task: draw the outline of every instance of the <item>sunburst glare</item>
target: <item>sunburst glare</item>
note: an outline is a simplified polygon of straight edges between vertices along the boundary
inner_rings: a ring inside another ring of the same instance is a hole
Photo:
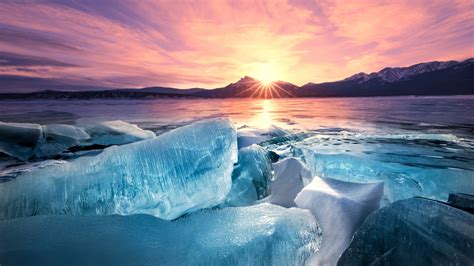
[[[246,84],[245,88],[243,88],[237,93],[236,97],[240,97],[244,96],[252,98],[275,98],[290,97],[294,97],[293,91],[288,90],[286,86],[281,86],[282,82],[278,81],[278,69],[277,64],[268,62],[262,63],[253,64],[251,68],[250,75],[256,79],[245,80],[242,84]]]
[[[250,93],[248,97],[253,98],[275,98],[290,97],[294,97],[294,94],[290,91],[286,89],[279,85],[279,82],[271,81],[264,82],[260,80],[255,80],[247,82],[249,86],[236,94],[236,97]]]
[[[255,64],[253,68],[254,68],[251,72],[251,76],[252,76],[258,80],[264,85],[267,86],[278,79],[278,70],[275,64],[269,63],[258,63],[260,64]]]

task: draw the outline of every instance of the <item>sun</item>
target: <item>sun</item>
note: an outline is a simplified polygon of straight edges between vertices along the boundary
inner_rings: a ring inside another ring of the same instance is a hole
[[[245,72],[251,77],[255,79],[247,82],[246,80],[247,86],[245,87],[236,94],[236,96],[242,95],[248,95],[245,97],[256,98],[264,98],[269,99],[285,97],[293,97],[292,91],[285,88],[281,82],[277,82],[278,80],[278,74],[283,73],[280,71],[278,71],[277,64],[272,64],[270,60],[266,62],[255,62],[249,65],[247,65],[246,69],[251,71]]]
[[[263,85],[267,86],[271,84],[275,81],[277,80],[277,69],[275,65],[270,63],[261,63],[255,65],[251,75],[252,76],[256,79],[260,81]]]
[[[267,86],[271,84],[274,80],[273,78],[267,77],[262,77],[257,79],[264,85]]]

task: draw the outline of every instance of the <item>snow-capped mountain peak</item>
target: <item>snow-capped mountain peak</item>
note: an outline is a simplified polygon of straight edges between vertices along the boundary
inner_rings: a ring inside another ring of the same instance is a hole
[[[347,80],[352,80],[363,79],[363,80],[367,79],[369,75],[363,72],[362,72],[355,74],[343,80],[349,81]]]
[[[245,76],[243,77],[238,81],[232,84],[237,84],[252,83],[257,82],[259,81],[249,76]]]
[[[434,61],[432,62],[422,63],[414,65],[407,67],[388,67],[383,69],[378,72],[374,72],[369,74],[362,72],[351,76],[345,79],[346,81],[353,80],[359,80],[359,82],[364,82],[376,78],[378,78],[385,82],[395,82],[408,79],[413,76],[424,73],[445,69],[456,65],[461,63],[456,61],[450,61],[442,62]]]
[[[424,73],[429,72],[440,70],[450,67],[459,63],[455,61],[440,62],[436,61],[432,62],[422,63],[407,67],[403,67],[385,68],[380,71],[376,73],[370,75],[376,74],[374,76],[378,77],[385,81],[389,82],[393,82],[402,80],[410,78],[412,76]]]

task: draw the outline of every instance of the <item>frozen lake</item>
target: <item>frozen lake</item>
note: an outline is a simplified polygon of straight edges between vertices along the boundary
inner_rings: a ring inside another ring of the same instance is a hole
[[[313,172],[324,177],[331,177],[351,181],[385,180],[393,190],[387,193],[390,201],[417,195],[446,200],[449,192],[474,193],[474,96],[460,97],[391,97],[369,98],[339,98],[317,99],[310,98],[288,99],[201,99],[123,100],[57,101],[2,101],[0,107],[0,121],[7,122],[34,123],[46,124],[61,123],[71,124],[87,121],[121,120],[136,124],[141,128],[151,130],[158,134],[194,121],[214,117],[230,117],[238,127],[265,128],[274,125],[300,134],[292,140],[265,144],[267,149],[282,152],[294,152],[295,146],[300,150],[309,150],[313,153],[305,156]]]
[[[365,265],[370,263],[352,263],[369,258],[377,262],[387,258],[400,263],[414,246],[421,247],[423,256],[413,255],[421,265],[447,261],[457,264],[472,264],[472,215],[448,205],[453,204],[451,193],[474,194],[474,97],[395,97],[389,98],[301,99],[130,100],[88,101],[0,101],[0,121],[7,122],[69,125],[2,124],[2,151],[12,156],[0,156],[0,221],[0,235],[5,236],[7,245],[0,249],[0,259],[17,264],[32,264],[53,258],[53,264],[67,264],[73,259],[84,264],[104,260],[104,264],[147,264],[151,261],[171,265],[208,264],[225,265],[334,264],[340,259],[348,264]],[[37,256],[18,255],[18,250],[33,251]],[[449,201],[447,205],[431,200]]]
[[[403,132],[411,130],[419,132],[440,133],[453,133],[471,137],[474,133],[474,96],[452,97],[385,97],[363,98],[335,98],[319,99],[311,98],[277,99],[198,99],[122,100],[93,100],[83,101],[49,100],[27,101],[0,101],[0,122],[30,122],[43,124],[60,123],[73,123],[78,120],[97,121],[118,119],[137,124],[143,128],[159,130],[178,125],[187,124],[193,121],[213,117],[229,116],[236,124],[257,127],[267,127],[271,125],[277,125],[281,127],[304,130],[312,130],[326,128],[339,128],[356,129],[373,132]]]

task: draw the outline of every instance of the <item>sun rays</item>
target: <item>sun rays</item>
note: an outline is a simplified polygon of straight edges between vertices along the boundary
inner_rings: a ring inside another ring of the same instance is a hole
[[[278,82],[272,81],[251,80],[253,81],[241,82],[246,87],[236,94],[236,97],[243,97],[248,94],[248,98],[269,98],[271,99],[276,98],[291,97],[295,97],[293,93],[279,85]]]

